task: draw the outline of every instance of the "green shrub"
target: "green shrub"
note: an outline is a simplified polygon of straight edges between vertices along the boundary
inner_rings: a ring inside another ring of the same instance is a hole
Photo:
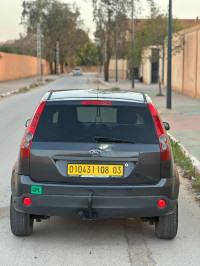
[[[111,88],[112,91],[120,91],[120,88],[116,87]]]
[[[174,141],[169,137],[171,143],[174,159],[175,163],[180,166],[183,170],[183,177],[185,177],[189,179],[192,179],[192,186],[196,188],[199,193],[200,191],[200,175],[196,172],[194,167],[190,158],[186,156],[184,152],[181,148],[179,144],[179,142],[176,142]]]
[[[29,91],[29,88],[27,87],[22,87],[24,88],[20,88],[19,91],[20,93],[24,93]]]

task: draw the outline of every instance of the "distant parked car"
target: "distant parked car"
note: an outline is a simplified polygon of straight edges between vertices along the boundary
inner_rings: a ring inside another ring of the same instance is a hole
[[[129,92],[115,92],[92,90],[79,90],[67,91],[50,91],[44,96],[29,123],[22,142],[18,159],[12,172],[11,186],[12,190],[10,213],[11,230],[15,236],[24,236],[32,234],[33,220],[39,221],[52,216],[74,216],[84,219],[121,218],[128,217],[141,217],[143,221],[147,221],[151,224],[155,224],[155,230],[157,237],[164,239],[172,239],[176,236],[178,225],[178,210],[179,176],[173,161],[173,157],[169,140],[165,130],[169,129],[169,123],[163,123],[149,96],[141,93]]]
[[[83,75],[82,70],[81,68],[74,68],[73,72],[73,76],[82,76]]]

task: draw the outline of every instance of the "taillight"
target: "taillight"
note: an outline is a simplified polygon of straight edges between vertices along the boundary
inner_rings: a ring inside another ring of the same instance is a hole
[[[112,103],[108,101],[84,101],[83,100],[82,105],[112,105]]]
[[[23,200],[24,205],[29,206],[32,202],[30,198],[29,197],[25,197]]]
[[[164,161],[170,160],[171,154],[170,146],[169,143],[164,127],[162,122],[156,109],[152,103],[148,103],[149,108],[151,112],[153,119],[156,130],[158,136],[161,153],[161,160]]]
[[[42,101],[38,106],[34,114],[26,131],[21,146],[21,157],[28,158],[30,157],[30,150],[35,131],[37,127],[41,114],[46,103],[46,101]]]
[[[166,205],[166,201],[163,199],[162,199],[158,201],[157,206],[160,208],[164,208]]]

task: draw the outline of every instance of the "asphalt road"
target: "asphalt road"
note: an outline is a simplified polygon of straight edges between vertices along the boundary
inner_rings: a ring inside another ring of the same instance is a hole
[[[200,208],[194,198],[189,186],[189,182],[181,178],[181,188],[179,202],[179,230],[176,239],[169,241],[157,239],[154,234],[154,226],[143,223],[138,219],[115,219],[91,221],[84,221],[74,218],[55,217],[40,223],[35,223],[32,237],[20,238],[15,237],[10,233],[8,210],[10,194],[10,179],[12,167],[16,159],[20,143],[25,129],[24,125],[25,121],[29,118],[44,93],[51,89],[57,89],[96,88],[96,84],[92,83],[88,74],[81,77],[64,77],[42,88],[35,89],[28,93],[15,95],[4,99],[0,101],[0,266],[15,265],[65,265],[69,266],[78,265],[124,266],[141,265],[200,265]]]

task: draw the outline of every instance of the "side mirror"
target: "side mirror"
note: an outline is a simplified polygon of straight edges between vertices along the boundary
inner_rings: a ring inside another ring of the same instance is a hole
[[[163,124],[166,130],[170,130],[170,126],[168,122],[163,122]]]
[[[25,122],[25,126],[28,127],[30,122],[30,119],[29,119]]]

